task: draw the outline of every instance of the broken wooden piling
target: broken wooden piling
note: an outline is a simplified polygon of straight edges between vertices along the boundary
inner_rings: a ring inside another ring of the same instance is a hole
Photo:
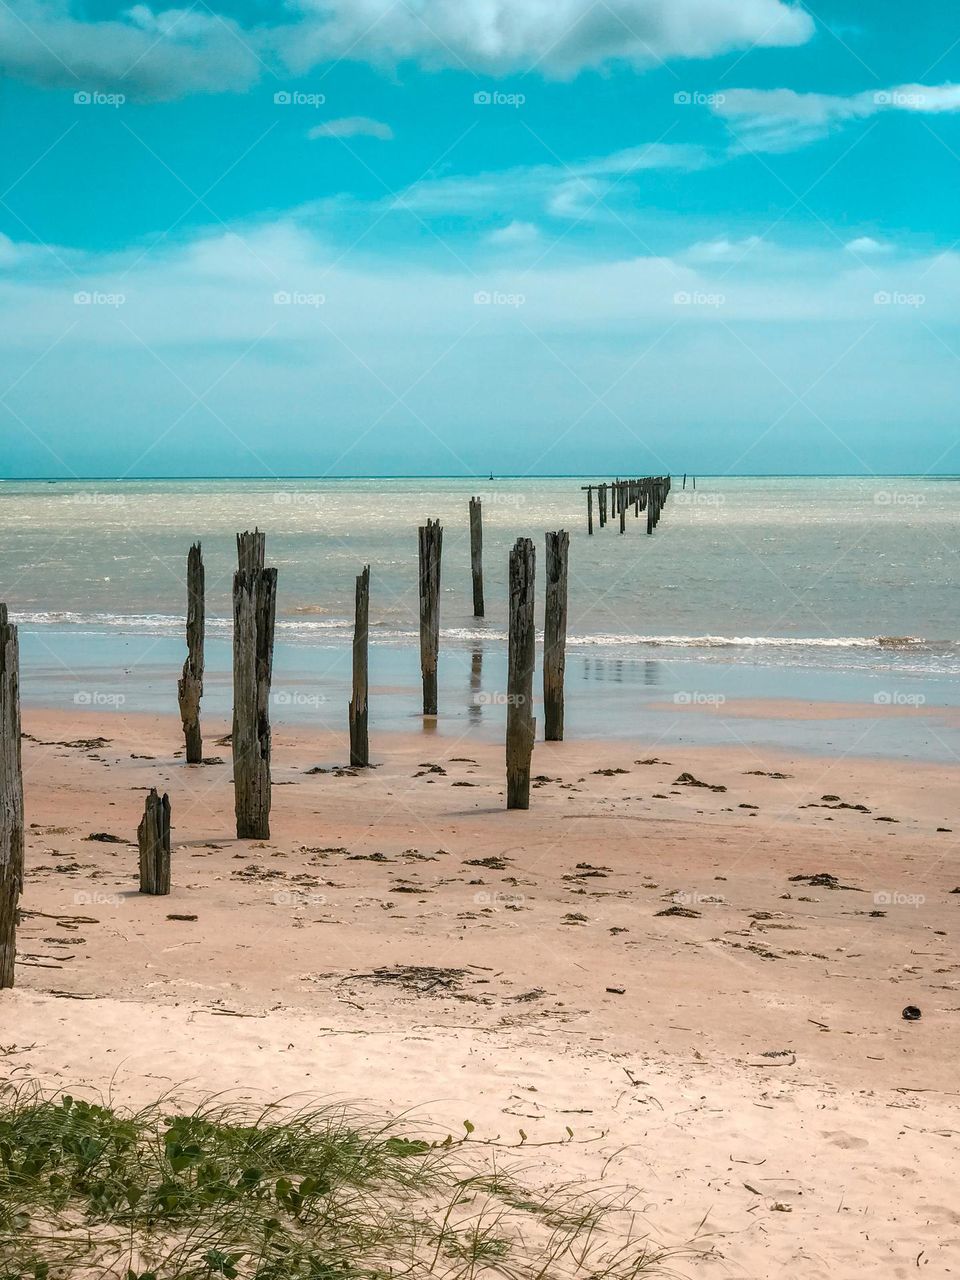
[[[564,725],[564,681],[567,620],[567,592],[569,536],[564,530],[546,534],[543,680],[544,736],[546,741],[562,741]]]
[[[19,655],[17,627],[9,622],[6,604],[0,604],[0,989],[14,986],[19,896],[23,888],[24,821],[19,684]]]
[[[168,794],[160,797],[154,787],[146,798],[144,813],[138,828],[140,893],[152,895],[168,895],[171,886],[170,805]]]
[[[186,763],[197,764],[202,763],[202,738],[200,724],[200,702],[203,691],[205,614],[204,587],[204,568],[200,545],[198,541],[190,548],[187,561],[187,611],[186,634],[188,653],[178,684],[178,699],[185,740]]]
[[[350,760],[352,766],[365,767],[369,766],[368,721],[368,630],[369,608],[369,581],[370,569],[368,564],[356,580],[355,609],[355,624],[353,642],[353,675],[352,696],[349,706]]]
[[[475,617],[480,618],[484,617],[483,573],[482,568],[482,506],[480,497],[471,497],[469,507],[473,611]]]
[[[531,538],[518,538],[510,554],[509,569],[509,623],[506,745],[507,809],[529,809],[530,769],[535,730],[533,711],[533,684],[535,652],[534,586],[535,580],[535,549]]]
[[[594,531],[593,512],[593,486],[587,486],[587,519],[588,535],[592,536]]]
[[[233,593],[234,641],[234,697],[232,741],[237,838],[269,838],[271,738],[269,703],[273,658],[276,602],[277,569],[264,567],[264,534],[256,532],[237,535],[239,567],[234,577]]]
[[[439,643],[439,596],[442,544],[442,528],[438,520],[432,521],[428,519],[427,524],[419,528],[419,573],[420,641],[423,694],[423,715],[436,716],[438,712],[437,674]]]

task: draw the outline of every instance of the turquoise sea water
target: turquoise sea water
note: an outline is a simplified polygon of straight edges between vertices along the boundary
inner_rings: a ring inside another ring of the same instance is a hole
[[[659,527],[652,538],[631,514],[623,537],[614,524],[587,537],[583,479],[254,481],[0,482],[0,594],[21,626],[24,700],[57,706],[176,710],[175,682],[183,656],[184,569],[188,544],[200,538],[206,563],[208,630],[208,712],[229,707],[230,593],[237,530],[257,525],[267,531],[267,562],[279,568],[275,717],[339,724],[348,693],[354,578],[365,562],[371,564],[372,725],[411,727],[417,709],[417,526],[431,516],[443,525],[441,719],[470,731],[499,732],[504,677],[507,556],[516,536],[532,536],[541,554],[545,529],[567,528],[571,532],[568,679],[570,732],[644,735],[648,727],[711,740],[769,737],[846,751],[857,737],[856,720],[828,744],[821,725],[777,729],[723,716],[723,698],[801,697],[900,707],[905,714],[882,716],[861,750],[943,757],[953,749],[929,734],[933,710],[960,702],[960,479],[698,478],[696,492],[677,479]],[[467,500],[472,493],[483,496],[486,619],[471,617]]]

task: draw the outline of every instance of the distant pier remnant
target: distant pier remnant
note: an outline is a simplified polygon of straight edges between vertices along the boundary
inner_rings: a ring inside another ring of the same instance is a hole
[[[353,643],[353,673],[352,696],[349,706],[350,762],[352,766],[367,767],[369,763],[368,718],[368,649],[369,587],[370,569],[368,564],[356,579],[355,620]]]
[[[471,497],[469,507],[472,584],[474,617],[484,618],[484,604],[482,558],[482,505],[480,497]]]
[[[0,604],[0,989],[13,987],[14,983],[19,896],[23,889],[24,822],[19,685],[19,655],[17,627],[9,622],[6,604]]]
[[[506,745],[507,809],[529,809],[530,771],[535,731],[535,720],[533,714],[533,685],[535,654],[534,588],[535,582],[535,549],[531,538],[518,538],[510,554],[509,569],[509,623]]]
[[[171,886],[170,806],[169,798],[166,792],[161,798],[154,787],[146,799],[144,813],[138,828],[140,893],[152,895],[168,895]]]
[[[200,702],[203,691],[205,614],[204,587],[204,568],[200,543],[196,542],[189,550],[187,562],[187,612],[186,633],[188,653],[178,685],[178,698],[185,739],[186,763],[197,764],[202,763],[202,739],[200,723]]]
[[[423,715],[435,717],[438,713],[437,677],[439,642],[439,596],[442,546],[442,528],[438,520],[432,521],[428,519],[427,524],[419,528],[419,574],[420,642],[423,695]]]
[[[567,621],[567,591],[569,534],[564,531],[546,533],[545,579],[546,583],[545,602],[543,676],[544,736],[546,741],[562,741],[564,724],[564,680]]]
[[[592,535],[594,531],[594,490],[596,490],[599,528],[604,528],[611,517],[618,518],[620,534],[626,533],[626,516],[628,508],[632,506],[637,519],[644,510],[647,514],[647,532],[652,533],[658,522],[660,514],[671,488],[671,477],[663,476],[628,479],[617,478],[613,481],[580,486],[587,495],[587,532]]]
[[[264,567],[265,535],[259,531],[240,533],[237,539],[239,568],[234,577],[233,592],[234,644],[234,698],[232,742],[237,838],[269,838],[271,739],[269,703],[273,658],[276,603],[277,569]]]

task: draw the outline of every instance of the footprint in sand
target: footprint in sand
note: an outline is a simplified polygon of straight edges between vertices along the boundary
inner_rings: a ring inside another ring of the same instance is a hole
[[[847,1150],[860,1149],[868,1146],[869,1142],[863,1138],[859,1138],[841,1130],[842,1131],[824,1131],[822,1136],[826,1138],[834,1145]]]

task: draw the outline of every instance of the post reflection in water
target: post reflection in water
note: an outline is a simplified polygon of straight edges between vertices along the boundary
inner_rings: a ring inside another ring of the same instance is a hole
[[[640,684],[650,687],[660,686],[663,682],[662,663],[656,659],[645,660],[583,656],[582,678],[586,681],[625,684]]]
[[[470,696],[468,702],[468,716],[471,723],[479,724],[482,720],[483,706],[483,701],[481,697],[482,677],[483,651],[480,646],[472,650],[471,657],[470,680]]]

